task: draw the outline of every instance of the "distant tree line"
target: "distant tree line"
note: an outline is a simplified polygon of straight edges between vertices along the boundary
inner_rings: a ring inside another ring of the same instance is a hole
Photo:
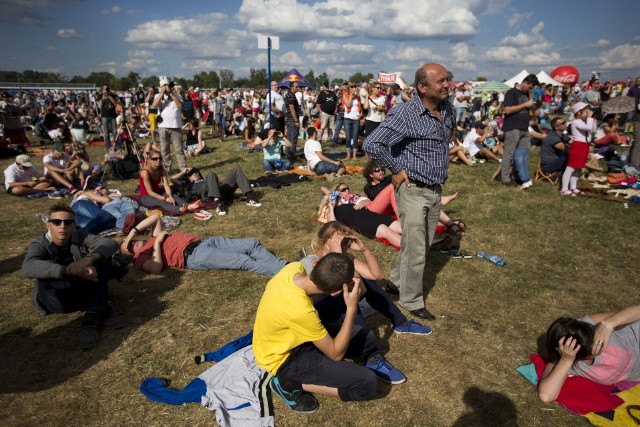
[[[131,72],[121,78],[107,72],[93,72],[87,76],[74,76],[70,78],[60,73],[30,70],[25,70],[21,72],[13,71],[0,71],[0,82],[33,83],[87,83],[101,86],[106,84],[115,90],[122,90],[134,88],[141,84],[146,87],[159,85],[159,77],[154,75],[142,78],[137,72]],[[191,79],[167,76],[173,81],[185,88],[192,86],[203,88],[267,88],[267,72],[266,68],[256,69],[251,68],[248,76],[235,78],[232,69],[222,69],[218,71],[201,72],[194,75]],[[326,72],[316,75],[312,69],[302,77],[319,88],[322,83],[329,80]],[[372,73],[363,74],[358,72],[351,76],[348,80],[358,83],[367,82],[375,77]],[[288,72],[280,70],[271,72],[271,80],[281,81]],[[344,79],[333,79],[329,82],[332,86],[341,84]]]

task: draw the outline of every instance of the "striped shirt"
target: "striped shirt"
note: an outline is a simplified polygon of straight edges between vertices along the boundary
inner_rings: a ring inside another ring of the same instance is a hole
[[[449,141],[455,125],[455,108],[446,100],[437,105],[443,121],[435,117],[422,103],[415,91],[412,99],[391,109],[386,118],[366,139],[363,146],[364,151],[380,166],[387,168],[394,174],[404,169],[411,180],[420,182],[428,185],[443,184],[447,179],[449,159]]]

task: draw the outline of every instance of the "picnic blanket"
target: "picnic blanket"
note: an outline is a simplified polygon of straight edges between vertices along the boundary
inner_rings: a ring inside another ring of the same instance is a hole
[[[289,172],[292,174],[304,175],[312,177],[315,179],[319,179],[326,178],[326,174],[324,175],[316,175],[313,171],[306,169],[294,169]],[[345,165],[346,170],[344,175],[349,175],[349,176],[363,173],[362,172],[363,168],[362,166],[349,165]]]
[[[570,411],[581,415],[588,419],[593,425],[605,427],[622,426],[637,426],[640,422],[640,386],[638,382],[623,382],[609,386],[600,384],[582,377],[573,376],[566,379],[556,402]],[[521,366],[515,369],[536,387],[542,375],[546,362],[540,354],[531,354],[530,359],[533,363]]]

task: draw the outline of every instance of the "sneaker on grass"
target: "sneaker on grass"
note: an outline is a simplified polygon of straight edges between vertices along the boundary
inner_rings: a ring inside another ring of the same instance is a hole
[[[48,194],[48,198],[53,199],[61,199],[65,196],[58,190],[57,190]]]
[[[246,204],[249,206],[255,207],[259,207],[263,205],[262,204],[258,202],[251,198],[247,198],[247,200]]]
[[[400,384],[406,382],[406,377],[398,370],[394,367],[379,353],[375,353],[368,358],[365,367],[372,370],[380,380],[384,381],[391,384]]]
[[[217,214],[221,216],[226,215],[227,212],[221,204],[217,204],[215,210]]]
[[[399,325],[394,328],[394,332],[400,334],[428,335],[432,334],[432,329],[429,327],[418,322],[412,320],[408,320],[404,325]]]
[[[312,395],[305,392],[301,389],[293,390],[288,390],[283,387],[278,377],[273,377],[271,381],[271,388],[283,401],[291,409],[296,412],[303,413],[313,413],[317,411],[319,404],[317,400]]]

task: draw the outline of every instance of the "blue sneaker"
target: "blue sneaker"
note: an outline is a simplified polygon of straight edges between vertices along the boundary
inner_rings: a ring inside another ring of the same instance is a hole
[[[375,353],[367,359],[365,366],[367,368],[373,370],[377,377],[381,380],[391,384],[400,384],[405,382],[406,378],[400,371],[395,368],[379,353]]]
[[[431,328],[420,323],[412,320],[408,320],[404,325],[399,325],[394,328],[394,332],[400,334],[430,335],[432,332]]]
[[[302,390],[296,390],[290,391],[283,388],[278,378],[274,376],[271,381],[271,388],[283,401],[291,409],[296,412],[303,413],[313,413],[317,411],[319,404],[317,400],[312,395],[307,393]]]

